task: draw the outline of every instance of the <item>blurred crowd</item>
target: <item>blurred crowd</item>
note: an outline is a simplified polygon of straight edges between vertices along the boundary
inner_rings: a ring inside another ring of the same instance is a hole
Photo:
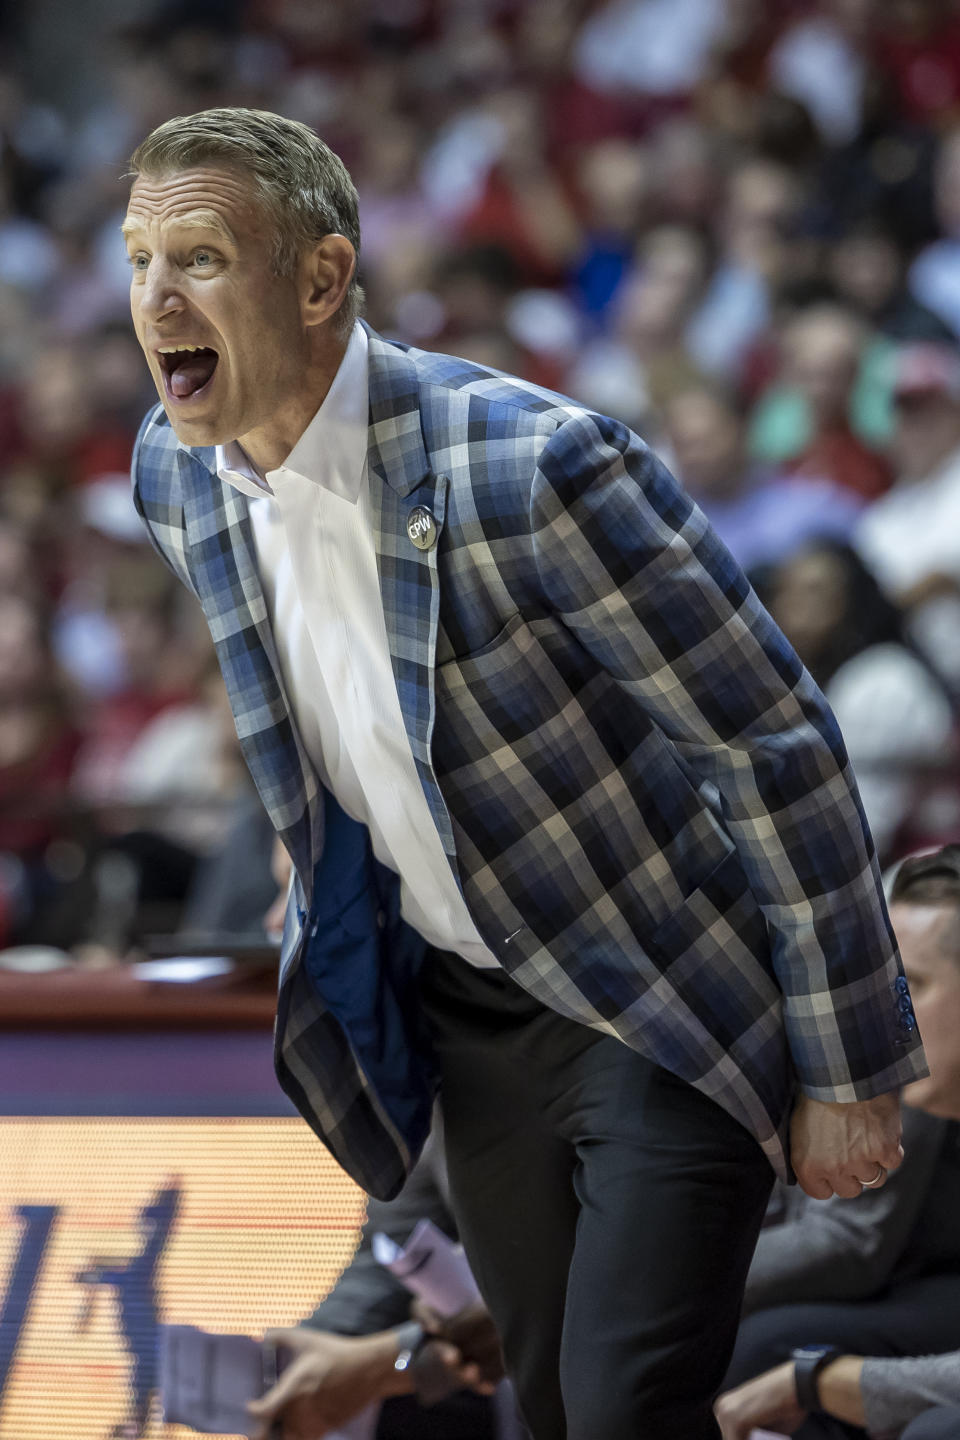
[[[312,124],[347,162],[359,189],[367,320],[386,335],[531,378],[629,422],[664,457],[738,558],[837,710],[882,858],[960,837],[960,769],[954,748],[960,684],[960,4],[951,0],[314,0],[169,0],[106,36],[91,29],[101,74],[80,114],[25,81],[14,6],[0,22],[0,944],[43,943],[121,952],[143,928],[175,927],[248,796],[228,709],[201,617],[145,543],[128,497],[128,457],[142,414],[155,398],[127,318],[128,269],[118,230],[126,199],[125,160],[140,137],[168,116],[226,103],[273,109]]]

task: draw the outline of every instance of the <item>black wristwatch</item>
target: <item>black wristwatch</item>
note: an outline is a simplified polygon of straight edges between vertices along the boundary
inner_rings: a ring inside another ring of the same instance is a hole
[[[806,1412],[822,1410],[818,1392],[818,1377],[825,1367],[844,1352],[835,1346],[820,1344],[811,1344],[793,1350],[791,1357],[794,1364],[794,1373],[796,1394],[799,1407]]]

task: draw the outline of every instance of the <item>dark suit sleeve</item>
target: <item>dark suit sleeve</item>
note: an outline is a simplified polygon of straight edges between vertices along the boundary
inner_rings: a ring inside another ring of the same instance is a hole
[[[434,1134],[400,1193],[391,1201],[370,1200],[358,1250],[332,1291],[303,1324],[308,1327],[348,1335],[368,1334],[402,1324],[410,1318],[411,1296],[409,1291],[387,1270],[374,1259],[371,1246],[374,1233],[383,1232],[399,1244],[404,1244],[419,1221],[429,1219],[452,1239],[457,1240],[456,1226],[446,1196],[446,1181],[441,1144]]]
[[[905,1159],[880,1190],[865,1190],[858,1199],[813,1200],[800,1193],[796,1215],[761,1232],[748,1276],[743,1313],[782,1304],[855,1301],[877,1293],[888,1283],[913,1232],[935,1174],[948,1123],[905,1106],[903,1116]]]

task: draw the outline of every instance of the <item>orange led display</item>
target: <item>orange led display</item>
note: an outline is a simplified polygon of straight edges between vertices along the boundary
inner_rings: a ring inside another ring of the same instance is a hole
[[[184,1440],[195,1432],[161,1424],[152,1385],[157,1323],[190,1323],[206,1329],[261,1334],[267,1327],[297,1323],[323,1298],[353,1254],[363,1213],[363,1196],[297,1118],[89,1118],[0,1118],[0,1440],[134,1440]]]

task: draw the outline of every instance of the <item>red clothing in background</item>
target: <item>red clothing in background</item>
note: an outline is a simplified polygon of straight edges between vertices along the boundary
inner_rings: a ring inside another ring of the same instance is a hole
[[[806,448],[782,467],[786,473],[830,480],[836,485],[852,492],[867,501],[872,501],[887,491],[892,483],[893,475],[887,460],[848,429],[838,429],[817,435]]]

